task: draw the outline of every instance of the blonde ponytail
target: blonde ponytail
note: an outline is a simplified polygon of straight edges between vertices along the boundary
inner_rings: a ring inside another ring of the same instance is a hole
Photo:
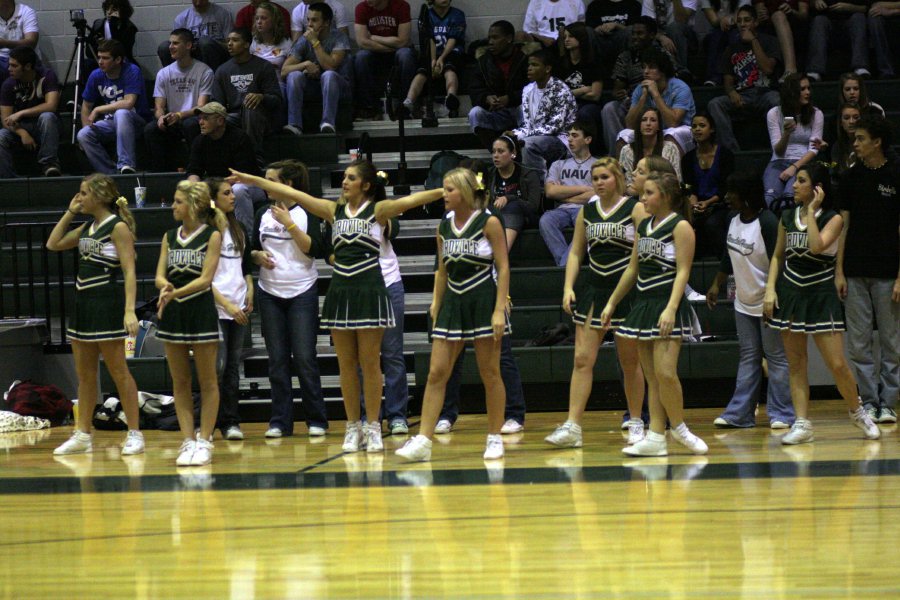
[[[107,175],[103,174],[95,173],[84,178],[84,180],[93,195],[104,203],[112,213],[117,215],[128,227],[134,237],[136,238],[136,224],[133,215],[128,208],[128,204],[127,199],[120,195],[117,187],[113,179]]]

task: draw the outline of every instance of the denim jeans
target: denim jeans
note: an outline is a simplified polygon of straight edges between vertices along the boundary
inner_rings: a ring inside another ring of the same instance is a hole
[[[608,156],[618,156],[615,151],[617,138],[620,131],[625,129],[625,119],[629,104],[628,100],[624,101],[612,100],[604,105],[601,110],[602,131],[602,135],[606,151]]]
[[[369,50],[359,50],[354,58],[354,72],[356,87],[356,101],[358,107],[370,109],[375,108],[380,94],[376,87],[375,72],[389,72],[394,66],[399,70],[400,90],[394,90],[393,97],[398,98],[405,98],[416,72],[416,58],[415,51],[408,46],[389,53],[373,52]]]
[[[59,145],[59,119],[55,113],[44,112],[37,119],[27,118],[19,121],[18,127],[25,129],[38,144],[38,161],[43,169],[53,166],[59,167],[58,151]],[[16,176],[12,167],[12,152],[17,149],[22,149],[21,139],[18,134],[8,129],[1,129],[0,134],[0,178],[12,178]]]
[[[739,347],[739,360],[734,393],[721,417],[733,426],[742,427],[755,427],[755,410],[759,400],[763,374],[761,361],[764,356],[767,360],[769,373],[766,406],[766,411],[771,423],[776,420],[789,424],[794,422],[795,416],[791,399],[788,367],[780,332],[765,326],[762,317],[751,316],[736,311],[735,316]]]
[[[500,372],[506,392],[505,420],[514,420],[520,424],[524,424],[526,408],[524,394],[519,370],[512,352],[511,337],[507,335],[502,338],[500,357]],[[450,377],[447,383],[444,402],[441,412],[440,419],[455,423],[459,414],[459,403],[464,352],[461,352],[454,366]]]
[[[574,227],[581,205],[568,203],[561,205],[544,213],[540,218],[539,225],[539,231],[557,266],[566,266],[570,245],[566,243],[563,231],[564,229]]]
[[[267,194],[260,188],[244,184],[234,184],[233,189],[235,198],[234,203],[234,213],[239,222],[244,225],[247,231],[253,231],[254,221],[254,216],[258,208],[263,204],[267,202]]]
[[[807,61],[807,71],[824,75],[827,69],[827,57],[829,41],[833,30],[837,29],[840,36],[848,36],[851,50],[851,69],[868,68],[869,64],[868,56],[867,25],[866,13],[854,13],[845,19],[833,19],[823,14],[816,15],[812,21],[809,39],[809,51]]]
[[[381,346],[381,365],[384,378],[384,399],[381,418],[387,420],[389,424],[398,421],[406,423],[409,393],[403,341],[405,303],[405,289],[402,280],[387,287],[388,294],[395,316],[395,326],[384,330]],[[361,418],[365,420],[366,416],[363,391],[361,386],[360,394]],[[360,380],[362,383],[362,374],[360,370]]]
[[[733,125],[733,120],[764,115],[781,101],[778,92],[767,88],[753,87],[739,92],[743,102],[743,107],[736,107],[728,96],[720,96],[712,99],[708,104],[707,109],[715,123],[718,141],[724,146],[733,152],[738,152],[740,148],[734,134]]]
[[[763,174],[764,195],[766,204],[769,209],[773,211],[773,204],[784,198],[782,205],[786,204],[788,205],[792,204],[793,194],[793,185],[797,171],[786,181],[780,180],[780,174],[791,165],[795,161],[784,159],[779,159],[768,162]],[[786,200],[790,197],[791,201]]]
[[[894,78],[895,74],[891,51],[890,36],[895,35],[898,30],[897,26],[900,22],[900,18],[895,16],[891,17],[877,16],[879,17],[868,17],[868,31],[870,43],[874,51],[879,78],[886,79]]]
[[[707,65],[706,80],[711,81],[720,86],[723,82],[723,74],[721,68],[721,56],[729,45],[738,41],[739,37],[739,32],[736,27],[732,27],[729,31],[723,32],[720,27],[712,27],[704,39],[704,44],[707,49]]]
[[[238,408],[239,396],[239,376],[246,326],[239,324],[232,319],[219,319],[219,327],[223,338],[219,345],[217,360],[217,371],[219,378],[220,401],[216,427],[225,432],[230,426],[240,426],[240,418]]]
[[[155,119],[148,122],[144,129],[144,138],[149,156],[149,170],[156,172],[162,172],[186,166],[183,164],[173,165],[173,147],[184,139],[189,149],[196,137],[200,135],[199,119],[195,117],[187,117],[175,124],[168,126],[164,129],[160,129]]]
[[[861,278],[851,277],[847,279],[848,292],[845,304],[845,314],[847,321],[848,351],[850,361],[857,373],[857,383],[863,404],[896,408],[900,386],[900,303],[893,302],[891,298],[894,279]],[[872,350],[875,322],[878,327],[877,332],[880,344],[880,365],[875,364]]]
[[[557,136],[549,135],[526,136],[522,142],[523,147],[522,156],[522,162],[524,166],[537,170],[541,173],[541,180],[545,177],[549,165],[555,161],[566,157],[568,152],[568,148]]]
[[[478,137],[484,147],[490,148],[495,138],[505,131],[513,129],[521,123],[521,112],[519,107],[513,108],[505,108],[495,111],[490,111],[479,106],[474,106],[468,114],[469,124],[472,130]]]
[[[272,398],[272,413],[269,425],[281,429],[286,436],[292,434],[294,422],[293,413],[292,367],[299,380],[303,408],[307,426],[328,427],[327,418],[316,351],[318,328],[318,288],[315,286],[293,298],[280,298],[258,289],[257,302],[262,320],[262,330],[268,355],[268,367]]]
[[[295,71],[288,74],[286,81],[286,94],[288,109],[288,124],[302,130],[303,125],[302,118],[304,99],[309,99],[322,102],[323,108],[320,126],[327,123],[334,126],[336,122],[338,107],[341,98],[351,97],[351,87],[349,79],[337,71],[329,70],[321,73],[320,79],[309,78],[305,73]]]
[[[85,153],[93,169],[97,172],[107,174],[114,174],[123,167],[136,168],[136,142],[147,122],[133,110],[120,109],[115,111],[113,118],[95,122],[92,126],[84,127],[77,133],[77,141]],[[117,163],[113,163],[103,144],[116,140]]]

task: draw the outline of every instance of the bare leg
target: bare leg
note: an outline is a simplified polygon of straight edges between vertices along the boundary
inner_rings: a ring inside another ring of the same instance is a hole
[[[638,350],[641,368],[646,379],[648,387],[648,402],[650,417],[650,430],[660,435],[665,435],[666,425],[666,413],[660,401],[660,396],[659,383],[656,376],[654,361],[653,342],[647,341],[638,341]]]
[[[447,93],[450,94],[457,95],[459,83],[457,74],[451,70],[446,70],[444,73],[445,84]]]
[[[517,238],[518,234],[516,230],[512,229],[505,229],[505,232],[508,250],[511,250]]]
[[[193,440],[195,436],[194,431],[193,405],[191,389],[191,372],[189,350],[188,345],[165,342],[166,357],[173,383],[173,390],[176,415],[183,438]]]
[[[92,423],[93,411],[98,398],[97,380],[99,355],[100,349],[97,343],[72,340],[73,355],[78,379],[79,413],[77,428],[81,432],[90,434],[92,430]],[[124,345],[120,343],[124,353]]]
[[[99,350],[102,355],[108,371],[116,386],[128,424],[130,430],[140,430],[140,420],[136,384],[128,368],[125,354],[124,343],[120,340],[111,340],[99,343]]]
[[[809,393],[808,372],[807,338],[805,334],[796,333],[785,330],[782,333],[782,338],[788,363],[791,395],[797,418],[808,418]]]
[[[414,102],[418,98],[422,91],[426,82],[426,76],[420,73],[416,74],[411,84],[407,96],[407,98]]]
[[[350,330],[332,329],[331,332],[334,343],[339,365],[341,391],[348,422],[355,422],[360,420],[359,392],[360,385],[358,375],[358,355],[356,331]]]
[[[786,15],[780,11],[774,11],[771,16],[772,21],[784,59],[785,71],[793,72],[797,72],[796,56],[794,46],[793,36],[790,24]]]
[[[855,410],[859,405],[857,384],[852,371],[848,364],[844,353],[843,336],[841,332],[814,334],[813,339],[826,365],[833,375],[836,385],[850,411]]]
[[[500,434],[503,421],[506,398],[505,388],[499,370],[499,362],[501,343],[499,339],[491,337],[473,340],[479,372],[485,389],[488,420],[488,434]]]
[[[671,337],[663,339],[659,339],[652,342],[653,361],[658,388],[660,401],[671,425],[673,428],[684,422],[682,387],[677,372],[678,358],[682,341],[679,337]]]
[[[218,379],[216,371],[216,363],[218,348],[218,342],[193,344],[194,362],[198,377],[201,393],[201,411],[200,434],[201,439],[209,439],[213,434],[219,406],[219,394]]]
[[[434,435],[434,428],[439,418],[443,405],[447,383],[456,360],[463,348],[465,343],[436,338],[433,340],[428,377],[424,394],[420,427],[420,434],[432,439]]]
[[[568,420],[580,425],[593,384],[593,371],[599,349],[602,343],[605,330],[592,329],[586,325],[579,325],[575,327],[576,332],[574,362],[570,385]],[[640,407],[637,412],[640,414]]]
[[[639,419],[644,398],[645,382],[640,362],[637,340],[617,336],[615,340],[619,362],[623,372],[623,382],[627,405],[631,418]]]
[[[357,360],[362,370],[363,375],[364,397],[367,419],[372,422],[380,422],[380,412],[382,400],[383,382],[383,377],[380,360],[381,356],[380,351],[384,329],[379,328],[357,330]]]

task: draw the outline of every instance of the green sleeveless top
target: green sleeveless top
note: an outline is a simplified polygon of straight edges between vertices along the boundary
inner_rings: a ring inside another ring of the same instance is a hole
[[[674,229],[684,218],[676,213],[672,213],[660,222],[653,217],[645,218],[638,227],[640,238],[638,242],[638,253],[639,269],[637,287],[638,292],[653,291],[670,291],[676,275],[676,258],[674,238]]]
[[[167,279],[173,284],[176,289],[186,285],[201,275],[210,238],[216,229],[204,223],[184,239],[180,234],[182,228],[178,227],[167,232],[168,253],[167,258]],[[177,301],[181,302],[193,298],[209,291],[208,287],[189,296],[178,298]]]
[[[618,278],[628,265],[633,245],[635,230],[632,218],[632,212],[637,202],[636,198],[622,197],[609,213],[604,213],[601,207],[599,198],[595,197],[583,207],[583,216],[590,269],[593,274],[604,279]]]
[[[384,232],[382,227],[375,218],[375,202],[367,201],[359,209],[355,215],[351,214],[349,205],[343,204],[336,207],[332,229],[332,241],[335,256],[334,273],[346,277],[351,277],[372,269],[380,269],[379,259]]]
[[[111,215],[100,223],[94,222],[86,226],[82,230],[79,238],[78,249],[80,255],[76,280],[76,290],[80,291],[85,289],[114,284],[116,280],[116,274],[120,266],[120,262],[115,245],[112,239],[112,232],[116,225],[123,221],[116,215]]]
[[[785,259],[784,276],[786,280],[798,286],[803,287],[832,281],[834,277],[835,264],[838,245],[837,239],[822,254],[814,254],[809,249],[807,229],[806,225],[801,223],[800,214],[800,206],[784,211],[781,217],[781,223],[785,231]],[[818,210],[815,216],[820,232],[837,213],[832,210]]]
[[[493,256],[491,244],[484,234],[484,228],[487,221],[492,215],[489,210],[479,210],[474,212],[460,230],[454,224],[454,211],[449,212],[441,222],[438,229],[442,242],[442,261],[447,272],[449,289],[458,294],[463,294],[472,290],[489,281],[493,283]]]

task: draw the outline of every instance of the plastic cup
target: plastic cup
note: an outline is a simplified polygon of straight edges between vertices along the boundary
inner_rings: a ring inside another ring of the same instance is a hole
[[[138,186],[134,188],[135,204],[137,208],[143,208],[145,205],[145,201],[147,188],[144,186]]]

